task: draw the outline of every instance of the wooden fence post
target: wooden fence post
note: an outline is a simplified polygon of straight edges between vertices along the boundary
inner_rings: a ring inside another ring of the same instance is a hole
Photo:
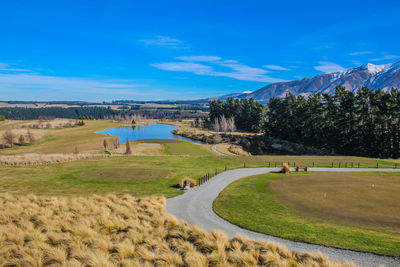
[[[377,167],[375,168],[379,168],[379,163],[377,161]]]
[[[358,161],[358,168],[360,168],[360,163]]]
[[[347,162],[345,162],[345,168],[347,168]]]
[[[275,168],[277,166],[277,162],[275,162]]]
[[[334,163],[332,161],[332,169],[334,167]]]
[[[296,162],[294,162],[294,167],[296,167]]]
[[[227,165],[225,165],[225,171],[227,171]]]
[[[314,168],[314,162],[312,163],[313,165]]]
[[[267,162],[269,163],[269,166],[267,167],[271,167],[271,162]]]
[[[341,168],[341,162],[339,162],[339,168]]]

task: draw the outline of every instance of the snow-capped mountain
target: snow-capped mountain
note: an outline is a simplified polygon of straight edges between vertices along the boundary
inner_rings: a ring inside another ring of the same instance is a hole
[[[274,83],[261,88],[251,93],[235,95],[234,98],[252,98],[264,101],[274,97],[284,97],[286,94],[291,93],[295,95],[301,95],[308,96],[317,93],[326,93],[333,94],[337,86],[343,86],[350,91],[354,91],[364,86],[373,89],[389,90],[393,87],[396,88],[400,88],[400,60],[398,61],[384,65],[375,65],[370,63],[354,68],[350,68],[342,71],[330,73],[325,73],[314,77],[286,82]],[[219,99],[227,98],[224,96]]]

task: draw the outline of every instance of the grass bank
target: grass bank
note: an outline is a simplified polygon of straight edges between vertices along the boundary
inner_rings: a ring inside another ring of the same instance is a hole
[[[0,265],[5,266],[142,266],[267,266],[350,266],[354,265],[328,261],[325,257],[319,254],[292,252],[281,246],[276,244],[252,240],[239,236],[230,239],[222,232],[208,232],[196,226],[191,226],[168,215],[164,209],[165,199],[159,197],[135,198],[129,195],[118,196],[110,195],[105,197],[93,196],[84,198],[40,197],[33,195],[16,197],[6,194],[0,194]]]

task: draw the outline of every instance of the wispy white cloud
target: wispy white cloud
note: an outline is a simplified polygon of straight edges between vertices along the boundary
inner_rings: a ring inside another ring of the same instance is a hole
[[[4,63],[0,62],[0,71],[5,72],[29,72],[31,71],[27,69],[15,68],[9,66],[11,65]]]
[[[341,66],[335,63],[326,61],[320,61],[318,66],[314,66],[314,69],[325,73],[330,73],[340,71],[345,69]]]
[[[262,67],[272,70],[287,71],[291,69],[287,68],[277,65],[265,65]]]
[[[162,63],[157,63],[151,64],[152,66],[157,68],[159,69],[171,71],[191,72],[196,74],[205,75],[211,72],[212,72],[212,67],[207,65],[189,62],[164,62]]]
[[[60,94],[71,94],[75,93],[82,94],[96,94],[100,93],[104,94],[129,95],[141,95],[142,93],[137,89],[147,85],[139,84],[135,84],[128,81],[121,81],[117,82],[113,81],[99,81],[79,78],[50,76],[35,74],[23,74],[19,73],[15,74],[4,74],[0,74],[0,90],[9,91],[19,90],[34,95],[34,92],[56,92]]]
[[[221,60],[221,58],[217,56],[181,56],[176,58],[179,60],[185,61],[200,62],[208,62],[217,61]]]
[[[381,57],[370,59],[372,61],[377,61],[392,60],[397,58],[400,56],[390,54],[389,55],[385,55]]]
[[[265,69],[252,67],[241,63],[235,60],[224,60],[220,57],[214,56],[183,56],[176,58],[183,61],[175,62],[164,62],[151,64],[152,66],[163,70],[174,71],[189,72],[201,75],[205,75],[219,77],[227,77],[239,80],[255,81],[262,82],[281,82],[285,80],[265,75],[269,72]]]
[[[348,55],[354,56],[363,55],[371,54],[374,52],[370,51],[356,51],[358,52],[353,52]]]
[[[179,49],[183,49],[187,48],[187,46],[184,41],[174,38],[166,36],[158,35],[150,39],[145,39],[139,40],[143,43],[149,45],[164,47],[171,48]]]

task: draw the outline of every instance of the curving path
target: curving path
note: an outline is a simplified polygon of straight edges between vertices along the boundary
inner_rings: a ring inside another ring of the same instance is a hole
[[[213,145],[211,148],[212,151],[217,154],[221,156],[227,156],[227,155],[217,150],[217,145]]]
[[[247,230],[239,227],[219,217],[213,210],[213,202],[222,190],[232,182],[241,178],[248,176],[271,172],[279,170],[281,168],[248,168],[226,171],[216,176],[204,184],[193,189],[182,195],[168,199],[166,208],[168,212],[178,218],[186,221],[191,224],[195,224],[210,231],[213,230],[223,230],[230,238],[237,234],[241,234],[253,239],[262,239],[283,244],[289,249],[305,252],[321,252],[331,260],[343,261],[350,261],[361,266],[400,266],[400,258],[396,258],[381,256],[369,253],[358,252],[298,242],[291,241]],[[400,169],[368,169],[348,168],[344,171],[400,171]],[[339,171],[343,173],[344,169],[334,168],[309,168],[310,171]]]

